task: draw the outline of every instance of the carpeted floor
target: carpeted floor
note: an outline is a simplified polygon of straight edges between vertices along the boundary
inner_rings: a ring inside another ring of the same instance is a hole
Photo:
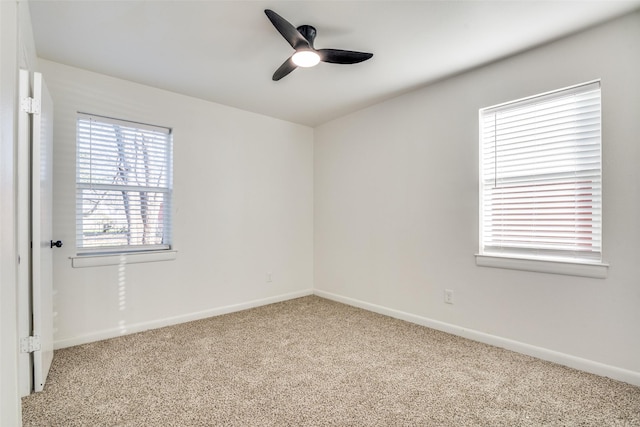
[[[316,297],[310,296],[254,309],[57,351],[45,390],[23,399],[24,426],[432,426],[640,426],[640,388],[600,377]]]

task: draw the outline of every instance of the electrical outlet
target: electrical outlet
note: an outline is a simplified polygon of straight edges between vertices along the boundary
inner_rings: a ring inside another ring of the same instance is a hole
[[[267,283],[271,283],[273,280],[272,274],[271,272],[267,272],[266,275],[266,281]]]
[[[454,291],[449,289],[445,289],[444,292],[444,302],[448,304],[453,304],[454,302]]]

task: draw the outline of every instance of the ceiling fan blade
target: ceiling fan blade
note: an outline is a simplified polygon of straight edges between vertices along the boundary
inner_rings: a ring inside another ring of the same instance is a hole
[[[361,62],[370,59],[373,55],[372,53],[368,53],[344,50],[334,49],[318,49],[317,52],[320,56],[321,61],[330,63],[345,64],[352,64]]]
[[[281,79],[290,73],[298,67],[293,63],[291,56],[277,69],[273,75],[272,79],[273,81],[277,81]]]
[[[275,12],[269,9],[265,9],[265,13],[274,26],[293,48],[296,49],[303,47],[309,48],[310,47],[309,43],[295,27]]]

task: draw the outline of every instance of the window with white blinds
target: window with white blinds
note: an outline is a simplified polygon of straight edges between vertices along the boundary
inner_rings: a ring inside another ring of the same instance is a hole
[[[601,107],[600,82],[596,81],[480,110],[480,150],[481,156],[480,179],[480,251],[482,255],[494,255],[518,258],[578,262],[600,262],[602,258]]]
[[[115,253],[167,249],[171,248],[172,150],[171,130],[166,128],[80,113],[77,120],[76,211],[76,241],[78,254]]]

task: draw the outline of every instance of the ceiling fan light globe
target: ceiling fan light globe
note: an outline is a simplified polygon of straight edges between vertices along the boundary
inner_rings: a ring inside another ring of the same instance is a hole
[[[316,52],[309,50],[302,50],[295,53],[292,57],[292,61],[299,67],[312,67],[316,65],[320,62],[320,56]]]

